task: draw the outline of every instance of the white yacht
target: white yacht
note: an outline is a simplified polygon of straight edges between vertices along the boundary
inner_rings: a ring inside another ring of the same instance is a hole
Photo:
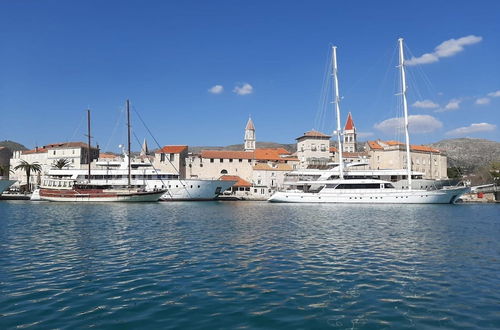
[[[285,190],[275,192],[270,198],[269,202],[316,203],[329,203],[406,204],[454,203],[465,193],[469,192],[470,188],[463,186],[445,186],[436,181],[422,179],[422,173],[411,171],[411,161],[408,128],[408,116],[406,96],[406,84],[403,49],[403,39],[399,38],[399,66],[402,84],[401,91],[405,119],[406,169],[400,170],[352,170],[344,165],[342,153],[342,140],[340,122],[339,90],[338,85],[337,70],[336,47],[332,47],[332,70],[334,80],[335,96],[334,100],[337,122],[337,137],[339,145],[339,155],[340,163],[335,167],[325,170],[305,170],[291,172],[285,182],[286,186]]]
[[[151,163],[138,162],[132,161],[130,164],[130,184],[132,188],[143,189],[148,192],[162,190],[166,190],[159,200],[212,200],[216,198],[226,190],[233,186],[236,181],[213,180],[197,179],[180,179],[178,174],[162,172],[154,168]],[[92,169],[90,177],[91,185],[100,186],[127,187],[129,178],[128,163],[128,157],[124,154],[124,159],[120,161],[99,161],[95,163],[95,168]],[[89,182],[88,169],[51,169],[42,178],[40,188],[69,188],[76,184],[81,184]]]

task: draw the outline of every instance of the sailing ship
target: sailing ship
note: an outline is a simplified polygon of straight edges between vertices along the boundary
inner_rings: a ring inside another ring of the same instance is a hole
[[[342,141],[340,121],[340,103],[337,67],[336,47],[332,46],[332,73],[334,81],[334,101],[336,116],[336,133],[339,145],[339,164],[327,170],[320,170],[307,176],[307,172],[297,173],[291,172],[291,176],[295,176],[296,180],[289,181],[285,190],[275,192],[270,198],[269,202],[316,203],[353,203],[376,204],[442,204],[449,203],[453,204],[464,194],[470,191],[470,187],[460,186],[444,186],[438,187],[432,184],[415,188],[413,180],[421,180],[422,173],[412,172],[408,126],[408,113],[406,95],[407,90],[406,83],[406,75],[404,61],[403,41],[401,37],[398,41],[399,47],[399,67],[401,79],[401,91],[404,114],[405,139],[406,147],[406,171],[379,170],[363,171],[352,171],[344,165],[342,153]],[[399,180],[393,182],[383,178],[393,178],[399,176]]]
[[[63,175],[57,176],[52,176],[50,180],[43,180],[39,190],[34,193],[42,200],[65,202],[69,201],[72,202],[154,202],[159,200],[166,190],[158,189],[151,191],[147,191],[143,185],[132,185],[132,179],[130,157],[128,158],[127,167],[127,185],[116,185],[111,183],[93,182],[91,170],[91,155],[90,151],[91,145],[90,122],[90,110],[87,110],[88,134],[88,145],[89,151],[87,155],[88,167],[88,173],[87,180],[82,182],[68,178]],[[128,135],[128,156],[131,152],[130,133],[130,104],[128,99],[126,103]]]

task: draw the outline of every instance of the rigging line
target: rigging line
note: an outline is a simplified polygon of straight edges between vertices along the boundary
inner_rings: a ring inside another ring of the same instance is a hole
[[[327,87],[324,86],[329,82],[328,75],[328,69],[330,64],[328,58],[330,50],[327,54],[327,57],[325,61],[323,75],[322,83],[319,96],[316,114],[314,122],[314,127],[316,127],[320,129],[319,127],[322,122],[324,122],[324,118],[325,106],[324,107],[325,99],[325,91],[327,91]]]
[[[124,112],[124,108],[120,107],[118,109],[118,115],[116,121],[115,119],[115,124],[110,136],[109,137],[107,142],[105,146],[105,150],[108,150],[112,139],[116,133],[118,127],[121,122]]]
[[[80,118],[80,120],[71,137],[68,141],[71,142],[75,137],[78,130],[80,130],[81,127],[84,120],[85,117],[86,119],[86,112],[84,112]]]
[[[368,80],[366,79],[375,69],[376,68],[381,66],[384,59],[389,55],[390,49],[391,48],[387,49],[385,53],[378,57],[378,60],[375,61],[368,70],[363,70],[363,74],[358,77],[351,85],[346,88],[344,94],[348,94],[349,93],[363,81]],[[393,56],[396,50],[394,47],[393,54]]]
[[[379,84],[375,100],[372,104],[373,108],[377,108],[380,106],[383,93],[382,92],[383,89],[387,88],[389,77],[391,71],[394,77],[393,65],[395,56],[397,52],[397,47],[393,47],[393,51],[385,71],[381,84]],[[394,108],[392,103],[394,98],[390,96],[390,98],[391,109],[395,109]],[[386,91],[384,94],[385,95]]]
[[[416,70],[418,70],[419,71],[422,78],[422,79],[426,85],[427,89],[428,87],[429,94],[433,94],[431,93],[437,94],[437,91],[434,86],[432,82],[427,75],[426,75],[424,70],[423,69],[422,65],[416,65]],[[411,57],[415,57],[408,46],[405,44],[404,46],[406,51],[408,52]]]
[[[157,140],[152,133],[149,128],[145,123],[142,117],[136,109],[135,106],[132,106],[132,109],[136,114],[145,128],[148,132],[150,136],[151,136],[158,147],[160,150],[161,148],[161,147]],[[179,171],[173,163],[172,163],[169,158],[168,161],[170,164],[172,166],[179,176],[179,180],[182,185],[186,191],[189,197],[191,197],[191,195],[187,189],[187,185],[183,181],[180,176],[180,172]],[[179,156],[180,158],[180,153]]]
[[[152,166],[158,176],[158,170],[151,161],[151,160],[146,153],[146,158],[151,166]],[[170,197],[173,197],[171,193],[170,194],[170,189],[167,188],[167,187],[160,174],[160,178],[159,178],[162,183],[163,186],[167,189],[167,193],[168,193]],[[140,142],[135,132],[132,132],[133,135],[137,143],[140,145]],[[128,156],[131,157],[131,155]]]

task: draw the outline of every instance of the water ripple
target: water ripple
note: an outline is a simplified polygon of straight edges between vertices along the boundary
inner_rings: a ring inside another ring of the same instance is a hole
[[[0,207],[0,328],[145,328],[355,328],[500,328],[500,228],[498,206],[387,206],[285,205],[261,203],[183,203],[86,205],[72,204],[1,202]]]

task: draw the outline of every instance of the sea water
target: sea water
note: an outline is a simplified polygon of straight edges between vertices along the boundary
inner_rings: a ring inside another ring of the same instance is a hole
[[[292,329],[299,328],[415,328],[465,328],[500,329],[500,206],[496,205],[365,205],[272,204],[263,202],[177,202],[133,204],[119,203],[100,204],[0,201],[0,328],[52,328],[71,329],[92,327],[102,329],[165,328],[213,329],[256,328]]]

